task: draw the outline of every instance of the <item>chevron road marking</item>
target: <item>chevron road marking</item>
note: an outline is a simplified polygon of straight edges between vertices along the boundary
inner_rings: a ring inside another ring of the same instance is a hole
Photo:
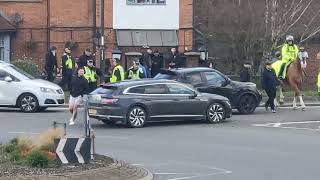
[[[64,153],[63,152],[64,147],[67,141],[67,139],[65,138],[61,138],[57,147],[56,152],[60,159],[63,164],[68,164],[68,162],[67,158],[66,158]]]
[[[85,139],[86,138],[79,138],[78,142],[77,143],[74,151],[78,159],[78,162],[83,164],[84,162],[85,164],[83,157],[80,152],[80,149]]]

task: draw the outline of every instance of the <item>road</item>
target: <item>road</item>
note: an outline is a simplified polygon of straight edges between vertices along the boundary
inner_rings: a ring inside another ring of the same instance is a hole
[[[129,162],[138,166],[144,166],[153,172],[157,180],[249,180],[311,180],[318,179],[320,175],[318,168],[320,160],[319,128],[320,124],[320,107],[310,107],[305,111],[298,110],[294,111],[289,108],[280,109],[276,114],[266,113],[263,108],[258,109],[254,115],[234,115],[229,121],[218,124],[207,124],[203,122],[178,122],[149,124],[146,128],[136,129],[130,129],[120,126],[108,126],[96,121],[92,121],[92,126],[96,132],[97,138],[97,152],[106,155]],[[49,128],[54,120],[61,122],[67,120],[69,116],[65,109],[53,109],[43,113],[29,114],[20,113],[18,110],[0,109],[0,141],[4,142],[11,138],[24,134],[35,135]],[[84,134],[83,123],[79,122],[67,130],[69,135]]]

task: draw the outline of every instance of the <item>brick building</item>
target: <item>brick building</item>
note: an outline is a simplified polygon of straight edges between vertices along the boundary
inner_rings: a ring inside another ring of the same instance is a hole
[[[64,47],[67,42],[71,42],[75,48],[73,55],[80,56],[85,48],[92,47],[97,40],[93,40],[96,33],[94,26],[94,19],[96,19],[96,27],[100,30],[101,6],[101,0],[11,0],[0,0],[0,22],[5,21],[8,26],[10,26],[10,31],[1,29],[5,29],[3,23],[0,23],[0,38],[6,48],[0,47],[7,50],[2,52],[7,52],[5,56],[0,57],[7,61],[14,60],[20,58],[24,55],[31,57],[42,67],[44,55],[50,46],[55,45],[58,49],[58,54],[61,55]],[[142,46],[149,46],[164,52],[169,50],[170,47],[175,46],[181,51],[192,49],[193,41],[193,0],[105,0],[104,19],[105,41],[105,46],[106,58],[111,58],[113,49],[118,48],[125,52],[143,52]],[[94,9],[94,2],[97,4]]]

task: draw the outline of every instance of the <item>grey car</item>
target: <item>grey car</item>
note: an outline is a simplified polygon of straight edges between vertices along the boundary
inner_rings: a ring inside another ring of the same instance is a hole
[[[111,123],[119,123],[129,125],[127,126],[137,128],[145,125],[145,123],[157,121],[161,121],[194,120],[205,120],[210,123],[215,123],[231,117],[232,111],[230,103],[228,99],[222,96],[204,93],[200,93],[194,89],[185,84],[169,80],[157,80],[147,79],[149,80],[127,81],[123,81],[119,83],[107,84],[103,85],[90,94],[88,110],[90,117],[100,120],[108,124]]]

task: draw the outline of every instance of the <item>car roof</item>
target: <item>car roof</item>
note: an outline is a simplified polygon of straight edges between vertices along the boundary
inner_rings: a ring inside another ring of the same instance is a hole
[[[115,87],[125,87],[141,85],[147,84],[151,84],[168,83],[180,83],[172,80],[163,80],[147,79],[142,79],[140,80],[125,80],[120,82],[114,83],[109,83],[103,84],[100,86],[105,87],[109,87],[107,86],[112,87],[112,86]]]
[[[210,71],[217,71],[215,70],[210,68],[202,67],[196,67],[194,68],[179,68],[167,70],[166,69],[162,69],[161,72],[171,72],[176,74],[185,73],[195,72]]]

